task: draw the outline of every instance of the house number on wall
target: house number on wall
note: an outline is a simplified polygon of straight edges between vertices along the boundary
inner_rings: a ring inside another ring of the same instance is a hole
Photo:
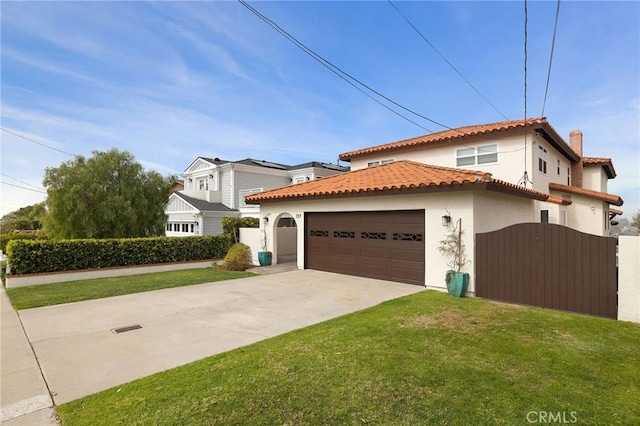
[[[295,218],[298,219],[302,217],[302,214],[298,213],[299,214],[295,214]]]

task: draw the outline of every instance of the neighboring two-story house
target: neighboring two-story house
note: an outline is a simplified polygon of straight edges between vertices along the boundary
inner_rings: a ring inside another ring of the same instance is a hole
[[[347,171],[348,167],[318,162],[310,162],[292,166],[248,158],[240,161],[228,161],[215,158],[198,157],[183,173],[182,188],[178,187],[170,195],[165,211],[168,217],[166,228],[166,236],[216,235],[222,233],[222,217],[259,217],[260,208],[256,205],[247,205],[244,200],[245,196],[266,190],[323,178]]]
[[[611,159],[582,157],[582,132],[572,131],[568,144],[543,117],[463,127],[343,153],[339,158],[351,164],[352,171],[325,179],[250,195],[246,202],[260,205],[262,216],[272,219],[261,223],[268,235],[269,248],[277,259],[278,243],[274,228],[278,218],[284,215],[293,217],[298,227],[298,267],[316,269],[418,284],[443,289],[447,262],[436,248],[452,226],[461,220],[468,257],[471,261],[464,269],[472,275],[469,292],[474,293],[474,284],[475,234],[493,231],[518,223],[547,222],[566,226],[589,234],[608,235],[610,217],[621,212],[610,207],[622,205],[622,198],[607,192],[607,180],[616,177]]]

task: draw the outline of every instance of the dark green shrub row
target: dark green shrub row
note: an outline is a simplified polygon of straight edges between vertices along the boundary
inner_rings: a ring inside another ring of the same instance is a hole
[[[7,254],[12,274],[38,273],[139,265],[223,258],[233,243],[233,237],[224,235],[196,237],[171,237],[119,239],[47,240],[12,240],[7,247]]]
[[[41,231],[33,233],[12,233],[0,234],[0,250],[6,253],[6,247],[9,241],[16,240],[26,240],[43,239],[47,238],[45,234]]]

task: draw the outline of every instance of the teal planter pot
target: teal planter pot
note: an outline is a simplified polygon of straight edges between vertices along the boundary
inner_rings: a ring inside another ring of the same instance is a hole
[[[267,266],[272,264],[272,252],[258,252],[258,259],[261,266]]]
[[[456,297],[464,297],[468,286],[469,277],[469,273],[453,272],[452,271],[450,279],[447,283],[447,287],[448,293]]]

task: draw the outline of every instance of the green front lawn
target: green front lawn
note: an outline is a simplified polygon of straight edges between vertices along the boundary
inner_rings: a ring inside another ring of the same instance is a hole
[[[623,425],[640,424],[640,325],[546,310],[505,305],[477,299],[456,299],[438,292],[425,291],[365,310],[192,363],[62,405],[57,409],[64,425],[193,425],[238,424],[256,425],[377,424],[456,425],[530,424],[530,420],[557,418],[589,425],[618,424]]]
[[[248,272],[227,271],[214,268],[195,269],[117,277],[86,280],[6,289],[13,305],[16,310],[103,298],[167,288],[185,286],[254,276],[255,274]]]

